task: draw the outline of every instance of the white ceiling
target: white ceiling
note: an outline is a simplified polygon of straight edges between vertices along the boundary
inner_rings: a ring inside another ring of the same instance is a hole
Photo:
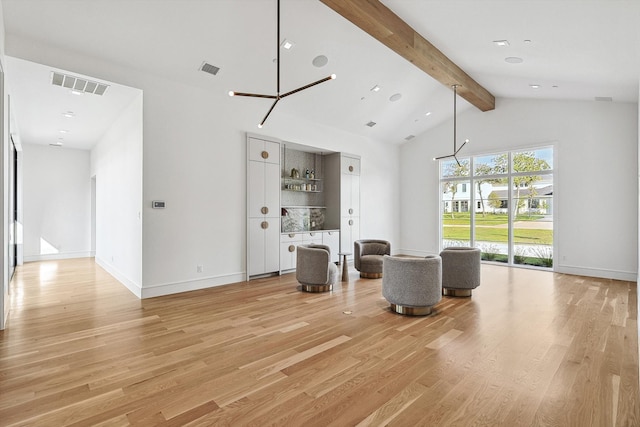
[[[496,97],[592,100],[596,97],[609,97],[618,102],[637,102],[640,71],[640,0],[381,0],[386,5],[443,52]],[[32,40],[201,87],[222,102],[261,102],[266,113],[271,100],[228,98],[228,90],[274,94],[276,87],[276,0],[2,0],[7,38],[7,55],[12,55],[12,39]],[[296,43],[291,51],[281,51],[281,92],[286,92],[336,72],[339,78],[282,100],[272,114],[280,111],[382,141],[401,143],[407,135],[417,135],[452,116],[452,90],[441,85],[317,0],[281,0],[281,36]],[[104,123],[137,94],[113,83],[103,98],[86,94],[73,100],[61,88],[50,85],[51,68],[8,57],[7,74],[23,143],[49,143],[59,137],[61,110],[75,109],[78,117],[65,140],[65,147],[89,148],[109,125]],[[197,70],[203,60],[222,68],[215,77]],[[327,55],[329,62],[324,68],[315,68],[310,61],[319,54]],[[503,60],[510,55],[523,58],[522,64],[509,64]],[[510,47],[497,47],[493,40],[509,40]],[[457,111],[473,107],[460,99]],[[392,103],[388,98],[398,92],[403,97]],[[369,90],[376,84],[382,88],[377,94]],[[374,128],[364,126],[369,120],[378,123]],[[46,96],[34,88],[50,91]],[[257,125],[262,115],[254,117]]]

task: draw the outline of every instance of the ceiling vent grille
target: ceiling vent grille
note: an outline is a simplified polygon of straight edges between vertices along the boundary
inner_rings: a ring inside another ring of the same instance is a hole
[[[595,101],[606,102],[611,102],[613,101],[612,97],[594,97]]]
[[[416,136],[411,134],[404,138],[407,142],[408,141],[414,138],[416,138],[414,137]]]
[[[378,123],[371,121],[367,123],[366,122],[366,126],[373,127]]]
[[[56,72],[52,72],[52,79],[51,81],[53,85],[63,87],[79,93],[89,93],[97,95],[103,95],[109,86],[105,84],[80,78],[73,76]]]
[[[218,75],[217,74],[220,70],[220,68],[206,62],[203,62],[200,68],[201,71],[214,75]]]

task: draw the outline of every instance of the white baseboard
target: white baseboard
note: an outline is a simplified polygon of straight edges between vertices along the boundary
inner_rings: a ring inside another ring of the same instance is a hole
[[[638,272],[630,272],[613,270],[565,265],[554,265],[553,271],[559,273],[576,275],[608,279],[630,281],[636,282],[638,276]],[[437,254],[437,252],[432,252],[419,250],[399,249],[392,253],[416,256],[423,256]]]
[[[436,251],[410,250],[412,249],[399,249],[397,250],[392,250],[392,255],[402,255],[419,256],[423,257],[429,255],[437,255],[440,253]]]
[[[131,280],[114,266],[100,258],[96,257],[95,262],[106,271],[122,284],[135,295],[139,298],[142,298],[142,289],[140,285]]]
[[[190,291],[220,286],[245,281],[245,273],[231,273],[217,276],[212,276],[195,280],[191,280],[178,282],[159,284],[142,287],[142,298],[149,298],[166,295]]]
[[[90,251],[81,251],[77,252],[69,252],[52,254],[32,255],[23,255],[23,261],[26,262],[47,261],[52,260],[70,259],[77,258],[83,258],[92,257],[95,255]]]
[[[637,278],[637,273],[595,268],[564,265],[556,265],[554,268],[554,272],[560,273],[608,279],[628,281],[636,282]]]

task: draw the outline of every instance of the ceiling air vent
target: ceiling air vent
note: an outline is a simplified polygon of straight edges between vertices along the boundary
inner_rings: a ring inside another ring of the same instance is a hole
[[[210,64],[206,62],[203,62],[200,68],[201,71],[214,75],[218,75],[217,74],[220,70],[220,68]]]
[[[373,127],[378,123],[371,121],[367,123],[366,122],[366,126]]]
[[[415,135],[408,135],[408,136],[404,138],[407,142],[408,141],[412,139],[415,138]]]
[[[78,93],[89,93],[97,95],[103,95],[109,86],[105,84],[92,81],[56,72],[52,72],[52,79],[51,81],[53,85],[67,88]]]
[[[611,102],[613,101],[612,97],[594,97],[595,101],[607,102]]]

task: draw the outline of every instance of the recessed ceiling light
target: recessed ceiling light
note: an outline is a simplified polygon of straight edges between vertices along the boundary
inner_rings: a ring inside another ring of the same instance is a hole
[[[427,117],[431,115],[432,113],[433,112],[429,112],[425,113],[425,117],[426,115]]]
[[[366,122],[366,126],[373,127],[378,123],[371,121],[367,123]]]
[[[281,44],[280,46],[285,49],[288,50],[290,50],[294,45],[294,43],[292,41],[285,39]]]
[[[532,42],[533,41],[529,39],[525,39],[524,42],[524,43],[528,43],[527,44]]]
[[[560,86],[556,85],[552,85],[552,88],[557,88]]]
[[[498,46],[505,47],[509,46],[511,44],[506,40],[497,40],[493,41],[493,43]]]
[[[319,68],[324,66],[328,63],[328,59],[326,56],[322,55],[317,55],[312,61],[312,63],[314,66]]]
[[[376,85],[369,90],[371,91],[377,92],[381,90],[380,86]]]
[[[505,62],[513,64],[523,63],[523,59],[519,57],[507,57],[506,59],[505,57]]]
[[[56,147],[61,147],[63,144],[60,142],[54,142],[56,143],[51,143],[48,145]]]
[[[75,113],[71,111],[67,111],[67,112],[62,113],[63,116],[68,118],[72,118],[75,117]]]
[[[535,89],[539,89],[541,86],[538,84],[530,84],[530,86],[529,84],[530,88]]]
[[[398,93],[394,94],[388,99],[393,102],[400,100],[402,96],[402,94]]]
[[[69,133],[69,130],[64,129],[60,129],[59,132],[64,134]]]

